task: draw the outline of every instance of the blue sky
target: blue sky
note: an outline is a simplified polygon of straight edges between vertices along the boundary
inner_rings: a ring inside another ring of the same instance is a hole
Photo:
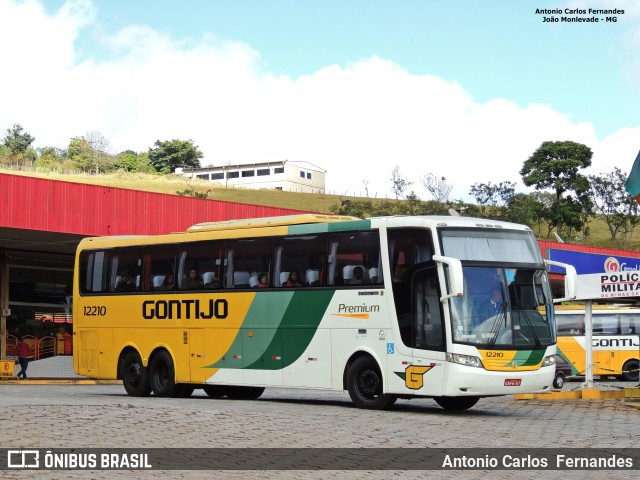
[[[191,138],[205,152],[204,164],[282,159],[309,161],[328,169],[328,189],[337,193],[361,193],[364,179],[378,196],[391,196],[391,172],[396,166],[415,183],[412,187],[421,198],[429,198],[419,179],[428,173],[445,176],[454,186],[454,197],[465,197],[472,182],[518,181],[521,164],[543,140],[575,140],[594,149],[594,174],[618,166],[628,172],[640,146],[640,6],[630,0],[568,1],[349,1],[237,0],[233,1],[61,0],[30,1],[0,0],[0,33],[2,12],[16,24],[32,34],[19,43],[31,60],[13,58],[18,94],[6,99],[13,106],[0,113],[0,130],[18,122],[40,142],[65,147],[71,137],[98,130],[110,138],[114,149],[147,150],[156,139]],[[616,23],[572,23],[545,23],[535,8],[624,8]],[[51,64],[56,78],[18,80],[28,62],[30,76],[44,74],[38,67],[38,57]],[[61,120],[48,128],[42,116]],[[33,40],[33,27],[48,36]],[[52,94],[62,97],[44,110]],[[66,78],[59,90],[50,84]],[[25,84],[41,94],[31,96]]]

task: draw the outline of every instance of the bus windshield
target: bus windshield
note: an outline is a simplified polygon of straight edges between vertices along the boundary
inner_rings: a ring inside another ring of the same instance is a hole
[[[541,348],[555,343],[555,323],[553,315],[552,299],[545,270],[533,268],[508,268],[463,266],[465,295],[453,299],[451,306],[453,342],[471,344],[477,347],[528,348]]]

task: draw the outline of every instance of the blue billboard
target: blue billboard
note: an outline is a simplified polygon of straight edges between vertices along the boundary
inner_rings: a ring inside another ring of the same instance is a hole
[[[640,257],[624,257],[620,256],[554,249],[548,249],[549,260],[560,262],[573,265],[577,274],[577,300],[600,299],[615,299],[635,297],[640,297]],[[562,269],[552,266],[550,272],[557,273],[563,273]]]
[[[557,249],[549,249],[549,260],[567,263],[574,266],[578,275],[593,274],[608,272],[640,271],[640,257],[636,258],[632,257],[625,257],[614,255],[601,254]],[[551,265],[551,273],[564,273],[563,269]]]

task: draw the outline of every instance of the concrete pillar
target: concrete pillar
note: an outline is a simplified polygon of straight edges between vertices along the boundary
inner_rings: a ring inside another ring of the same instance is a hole
[[[8,268],[6,262],[5,251],[0,248],[0,360],[4,360],[6,356],[7,332],[6,323],[8,314],[10,313],[9,306],[9,281]]]

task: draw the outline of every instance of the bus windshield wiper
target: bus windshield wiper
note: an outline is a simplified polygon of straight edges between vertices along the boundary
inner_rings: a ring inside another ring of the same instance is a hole
[[[517,301],[516,305],[520,311],[520,316],[523,316],[527,325],[529,328],[535,342],[536,346],[537,347],[541,347],[541,343],[537,334],[536,333],[530,320],[527,312],[520,303],[521,302]]]
[[[491,332],[491,337],[487,343],[487,346],[491,347],[495,345],[497,341],[498,335],[500,331],[501,326],[504,320],[506,326],[506,303],[503,302],[500,307],[499,312],[496,314],[495,319],[492,325]]]

